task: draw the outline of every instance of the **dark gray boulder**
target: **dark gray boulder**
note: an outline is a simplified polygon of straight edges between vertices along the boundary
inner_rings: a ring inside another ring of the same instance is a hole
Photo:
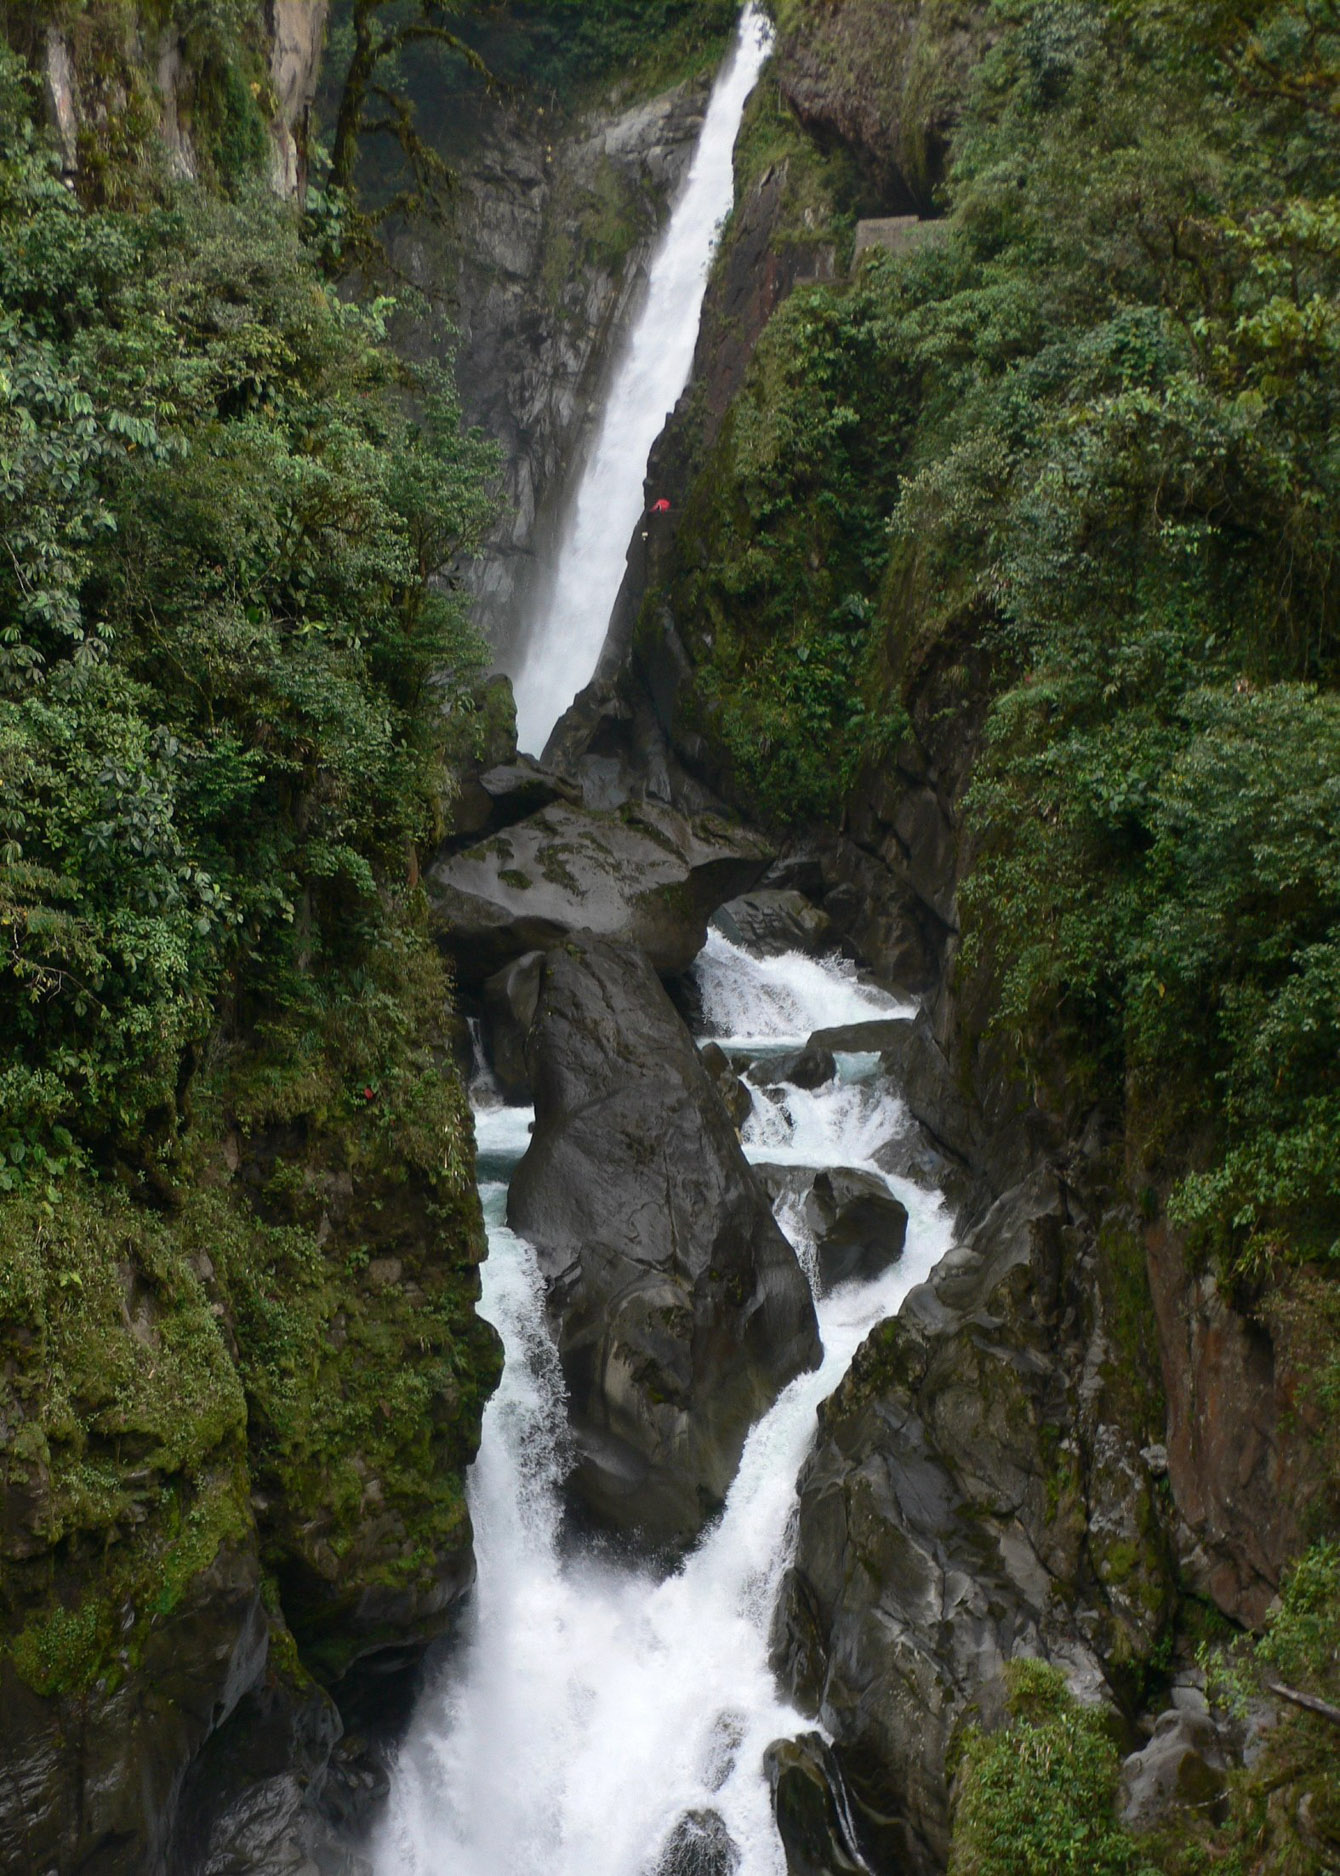
[[[831,1750],[818,1733],[807,1733],[794,1740],[775,1741],[764,1753],[764,1769],[772,1791],[774,1814],[786,1857],[787,1876],[854,1876],[869,1870],[849,1832],[849,1809],[841,1775]]]
[[[800,891],[762,886],[723,905],[714,916],[713,925],[731,942],[770,957],[794,951],[816,956],[833,943],[831,920]]]
[[[559,943],[579,930],[638,945],[662,975],[686,970],[705,942],[708,919],[719,904],[763,874],[771,851],[757,836],[708,815],[692,821],[662,804],[647,803],[601,814],[567,803],[556,803],[471,847],[439,855],[424,877],[435,935],[453,957],[461,982],[476,986],[518,957]]]
[[[748,1089],[736,1073],[728,1057],[715,1042],[709,1041],[699,1046],[699,1055],[734,1126],[739,1130],[752,1112],[752,1100]]]
[[[829,1083],[837,1073],[833,1055],[828,1051],[814,1046],[811,1041],[803,1048],[778,1057],[761,1058],[753,1063],[748,1072],[750,1080],[760,1087],[772,1088],[787,1084],[806,1090],[814,1090]]]
[[[483,992],[490,1062],[499,1086],[508,1102],[525,1102],[530,1100],[530,1082],[525,1050],[526,1038],[536,1010],[544,953],[535,950],[513,961],[484,983]]]
[[[587,937],[548,953],[528,1046],[537,1115],[533,1140],[510,1185],[508,1222],[538,1249],[567,1387],[579,1460],[572,1485],[594,1519],[660,1548],[686,1545],[721,1506],[749,1428],[791,1378],[819,1361],[820,1350],[812,1298],[793,1251],[780,1232],[698,1053],[646,958],[635,949]]]
[[[851,1279],[869,1281],[900,1258],[904,1247],[908,1220],[907,1210],[888,1190],[882,1179],[856,1168],[809,1168],[761,1161],[752,1168],[774,1205],[783,1200],[798,1206],[815,1243],[820,1282],[824,1291]]]
[[[908,1221],[907,1210],[875,1175],[856,1169],[835,1168],[817,1173],[804,1205],[804,1215],[814,1236],[821,1285],[827,1290],[847,1281],[874,1279],[902,1256]]]
[[[740,1854],[719,1814],[709,1809],[686,1813],[672,1832],[656,1865],[655,1876],[733,1876],[740,1863]]]

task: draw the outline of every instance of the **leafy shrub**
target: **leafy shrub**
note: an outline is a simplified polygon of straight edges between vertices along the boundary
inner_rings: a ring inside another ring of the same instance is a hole
[[[1116,1825],[1112,1807],[1120,1762],[1102,1713],[1074,1702],[1059,1671],[1035,1660],[1020,1660],[1007,1667],[1009,1724],[990,1735],[972,1729],[964,1742],[953,1821],[950,1876],[1060,1876],[1061,1871],[1086,1876],[1154,1876],[1133,1839]]]

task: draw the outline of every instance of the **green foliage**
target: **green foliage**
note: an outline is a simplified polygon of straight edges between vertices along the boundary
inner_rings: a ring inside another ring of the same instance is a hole
[[[14,1139],[52,1151],[73,1136],[98,1153],[146,1160],[177,1128],[183,1070],[211,1027],[226,983],[245,1022],[255,1006],[290,1002],[316,974],[353,983],[397,905],[382,889],[438,826],[451,714],[464,734],[463,703],[483,658],[443,577],[488,523],[490,451],[460,432],[452,390],[440,376],[403,385],[382,344],[381,313],[342,305],[319,281],[285,212],[260,195],[235,208],[195,195],[138,216],[82,213],[51,176],[24,121],[9,116],[0,161],[0,395],[0,504],[12,552],[0,576],[0,809],[5,847],[0,912],[9,939],[0,1010],[13,1045],[5,1119]]]
[[[687,506],[674,610],[697,668],[698,729],[724,753],[738,797],[772,821],[835,814],[898,740],[911,707],[924,734],[974,670],[987,678],[991,707],[970,801],[976,867],[963,892],[964,960],[1045,1097],[1072,1111],[1097,1100],[1126,1112],[1132,1150],[1203,1258],[1255,1284],[1281,1259],[1333,1263],[1340,1240],[1336,793],[1337,583],[1340,175],[1325,84],[1336,33],[1327,8],[1283,1],[1246,10],[1004,0],[956,141],[948,238],[935,248],[866,265],[847,285],[797,292],[762,337],[745,387]]]
[[[1119,1758],[1102,1713],[1074,1702],[1059,1671],[1035,1660],[1018,1660],[1006,1668],[1010,1724],[989,1735],[971,1728],[964,1742],[958,1778],[950,1865],[951,1876],[1053,1876],[1072,1871],[1085,1876],[1154,1876],[1134,1840],[1117,1826],[1112,1812]]]
[[[797,291],[762,335],[746,389],[732,408],[716,450],[695,485],[684,514],[676,611],[692,623],[698,694],[755,811],[774,823],[835,812],[871,751],[895,745],[906,720],[898,706],[882,702],[874,668],[879,643],[873,604],[889,560],[886,518],[915,406],[914,391],[898,359],[897,311],[885,274],[875,269],[851,292],[818,288]]]
[[[257,100],[246,77],[248,7],[197,7],[190,22],[222,59],[213,178],[234,197],[147,182],[126,155],[84,202],[62,187],[37,124],[36,88],[20,60],[0,50],[0,757],[0,1471],[15,1522],[0,1575],[0,1633],[28,1684],[46,1694],[81,1690],[133,1668],[154,1624],[191,1596],[223,1545],[261,1551],[286,1591],[304,1648],[332,1676],[348,1661],[318,1628],[325,1603],[438,1580],[464,1534],[462,1477],[497,1368],[495,1337],[474,1316],[481,1234],[465,1096],[448,1058],[452,987],[427,931],[416,850],[439,837],[456,759],[488,729],[475,710],[484,650],[468,625],[453,573],[491,520],[494,452],[462,427],[449,378],[400,366],[384,341],[389,304],[347,305],[327,286],[295,216],[248,183]]]

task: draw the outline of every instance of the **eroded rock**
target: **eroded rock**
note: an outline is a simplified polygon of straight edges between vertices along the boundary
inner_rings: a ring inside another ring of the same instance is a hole
[[[1118,1815],[1131,1830],[1144,1833],[1159,1827],[1178,1811],[1193,1811],[1214,1822],[1220,1822],[1225,1808],[1228,1760],[1216,1727],[1208,1714],[1174,1708],[1160,1715],[1150,1742],[1123,1762],[1118,1800]]]
[[[826,1290],[848,1281],[870,1281],[902,1257],[908,1221],[906,1209],[876,1176],[856,1169],[836,1168],[818,1173],[804,1203],[804,1213],[814,1237],[821,1283]]]
[[[758,836],[709,816],[692,821],[663,805],[645,803],[605,815],[567,804],[555,804],[466,851],[441,856],[427,873],[426,882],[437,937],[454,957],[462,982],[479,983],[525,953],[559,944],[573,932],[585,931],[641,947],[659,973],[684,971],[704,944],[708,919],[717,906],[763,874],[771,851]]]
[[[769,957],[796,951],[817,956],[831,943],[832,929],[829,917],[797,890],[763,887],[733,899],[717,911],[712,923],[732,942]]]
[[[787,1876],[855,1876],[869,1868],[851,1839],[846,1821],[847,1807],[841,1774],[832,1753],[819,1734],[807,1733],[794,1740],[780,1740],[767,1747],[763,1765],[772,1791],[774,1813],[786,1856]]]
[[[1101,1310],[1091,1231],[1055,1174],[1044,1170],[1000,1200],[968,1240],[945,1258],[930,1282],[911,1291],[900,1316],[874,1330],[821,1414],[819,1442],[800,1479],[799,1539],[774,1628],[775,1658],[794,1699],[829,1729],[860,1834],[880,1865],[926,1873],[943,1868],[950,1839],[945,1757],[956,1724],[998,1684],[1005,1664],[1018,1653],[1053,1659],[1084,1698],[1111,1697],[1113,1664],[1149,1655],[1171,1607],[1171,1560],[1160,1540],[1152,1481],[1134,1443],[1106,1417],[1111,1357]]]
[[[529,1048],[537,1116],[533,1141],[510,1186],[508,1222],[536,1246],[545,1277],[580,1457],[573,1488],[594,1518],[657,1545],[687,1544],[722,1504],[749,1427],[787,1381],[820,1358],[809,1286],[740,1150],[736,1134],[690,1039],[646,958],[633,948],[586,937],[548,953]]]

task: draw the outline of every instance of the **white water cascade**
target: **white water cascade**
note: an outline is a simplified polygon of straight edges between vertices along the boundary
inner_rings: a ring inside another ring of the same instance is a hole
[[[742,13],[736,47],[715,82],[689,175],[650,267],[647,297],[613,380],[598,435],[561,534],[553,575],[539,581],[531,617],[525,622],[520,641],[521,669],[513,673],[520,748],[538,756],[559,717],[594,673],[623,575],[627,546],[642,511],[644,477],[651,447],[689,379],[710,263],[720,225],[733,204],[733,148],[744,108],[772,44],[771,26],[752,0]]]
[[[490,1236],[481,1310],[499,1329],[507,1352],[504,1378],[485,1415],[482,1445],[469,1482],[479,1570],[471,1636],[454,1671],[424,1698],[393,1778],[390,1806],[375,1847],[376,1876],[654,1876],[670,1835],[687,1813],[716,1812],[739,1852],[738,1876],[785,1876],[762,1761],[768,1744],[813,1725],[781,1701],[768,1662],[768,1626],[790,1552],[797,1476],[814,1436],[816,1406],[836,1385],[862,1340],[949,1249],[950,1222],[937,1197],[897,1177],[885,1181],[910,1212],[903,1260],[875,1281],[838,1288],[817,1303],[824,1353],[821,1368],[794,1381],[752,1431],[722,1516],[678,1571],[663,1579],[594,1550],[561,1551],[558,1540],[566,1453],[563,1383],[544,1318],[542,1284],[532,1251],[503,1224],[507,1172],[527,1146],[530,1111],[496,1106],[478,1113],[481,1179]],[[749,1035],[759,1051],[799,1045],[814,1026],[886,1017],[899,1007],[835,965],[792,956],[762,962],[714,935],[697,971],[708,1026],[725,1038]],[[845,1056],[835,1081],[813,1093],[787,1086],[776,1104],[759,1095],[743,1141],[750,1158],[860,1167],[883,1178],[871,1155],[901,1129],[904,1111],[871,1056]],[[799,1217],[783,1209],[781,1220],[808,1269],[814,1258]]]

